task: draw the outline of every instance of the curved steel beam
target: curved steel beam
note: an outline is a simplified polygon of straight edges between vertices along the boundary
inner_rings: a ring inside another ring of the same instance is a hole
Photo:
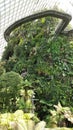
[[[46,11],[35,14],[28,16],[19,20],[6,29],[5,33],[4,31],[4,36],[6,40],[7,40],[11,32],[12,31],[16,28],[23,24],[24,23],[34,20],[40,18],[50,16],[55,17],[61,19],[62,19],[62,20],[58,26],[55,31],[55,34],[53,35],[58,36],[62,31],[62,34],[64,30],[69,23],[72,18],[71,15],[64,13],[53,10],[50,10]]]

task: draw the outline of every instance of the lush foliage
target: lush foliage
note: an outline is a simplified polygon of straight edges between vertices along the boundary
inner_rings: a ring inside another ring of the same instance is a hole
[[[56,110],[50,110],[52,116],[50,118],[50,122],[48,122],[49,124],[53,126],[54,125],[60,127],[70,127],[68,126],[73,127],[73,114],[70,109],[69,107],[62,107],[60,103],[57,104],[59,105],[54,105],[55,109]]]
[[[16,106],[16,101],[19,95],[19,91],[21,87],[20,84],[22,83],[23,79],[18,73],[14,72],[10,71],[12,72],[3,73],[0,77],[0,110],[1,112],[8,111],[15,111],[17,107]]]
[[[29,130],[29,127],[31,130],[35,130],[34,129],[36,130],[35,126],[35,123],[39,121],[38,119],[34,114],[30,113],[24,113],[24,112],[20,110],[16,110],[18,111],[15,111],[15,113],[8,113],[0,114],[0,129],[3,130]]]
[[[34,91],[36,100],[34,101],[35,105],[35,110],[40,118],[41,119],[46,119],[47,114],[50,114],[49,111],[52,107],[53,105],[58,103],[59,100],[63,106],[73,107],[73,42],[70,42],[68,38],[63,36],[57,38],[52,40],[52,38],[54,31],[55,25],[57,24],[57,20],[50,17],[46,17],[46,18],[37,19],[37,20],[21,25],[21,26],[13,31],[10,36],[8,44],[6,48],[3,56],[2,61],[5,61],[4,67],[5,67],[7,73],[9,73],[9,71],[14,71],[20,74],[23,78],[24,82],[27,80],[31,85],[28,85],[27,90],[31,89]],[[3,85],[6,86],[6,85],[7,84]],[[25,89],[24,86],[23,89]],[[11,83],[12,85],[12,80]]]
[[[18,110],[13,113],[8,113],[0,114],[0,130],[43,130],[41,129],[45,130],[43,129],[50,130],[72,130],[71,128],[67,128],[63,127],[61,128],[59,127],[60,128],[55,127],[57,128],[52,128],[48,129],[50,128],[44,128],[46,127],[46,123],[43,121],[39,121],[38,119],[34,114],[30,113],[25,113],[21,110]]]
[[[6,62],[1,62],[0,60],[0,76],[5,72],[4,63]]]
[[[3,130],[31,130],[29,129],[34,130],[39,130],[46,129],[45,126],[46,128],[46,123],[43,121],[39,121],[39,120],[34,114],[30,113],[25,113],[21,110],[18,110],[13,113],[8,113],[0,114],[0,129]],[[54,128],[48,128],[48,130],[73,130],[70,128],[61,127],[63,128],[58,127],[60,128],[55,127],[57,128],[52,129]],[[52,113],[54,113],[53,111]]]

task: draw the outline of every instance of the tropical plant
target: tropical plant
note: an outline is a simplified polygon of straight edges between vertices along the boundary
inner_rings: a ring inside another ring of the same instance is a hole
[[[38,122],[39,122],[39,120],[34,114],[30,113],[25,113],[21,110],[18,110],[13,113],[8,113],[0,114],[0,129],[3,130],[31,130],[29,129],[34,130],[35,129],[36,130],[35,124]]]
[[[15,111],[17,109],[16,105],[16,101],[18,97],[19,93],[20,88],[21,90],[21,85],[20,85],[23,81],[23,79],[18,73],[14,72],[10,71],[12,72],[9,72],[5,73],[0,76],[0,111],[4,112],[5,111]]]
[[[73,114],[70,109],[69,107],[62,107],[62,106],[59,101],[58,105],[54,105],[55,109],[56,110],[50,110],[51,115],[52,115],[50,119],[51,119],[51,122],[53,126],[55,123],[56,127],[58,126],[59,127],[73,127]]]

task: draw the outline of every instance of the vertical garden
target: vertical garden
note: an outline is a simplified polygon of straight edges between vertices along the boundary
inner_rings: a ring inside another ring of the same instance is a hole
[[[1,111],[0,117],[0,121],[2,117],[2,113],[13,113],[16,115],[11,115],[7,116],[9,117],[8,121],[13,121],[15,117],[16,119],[19,118],[27,119],[27,120],[31,119],[35,122],[40,122],[38,121],[43,120],[47,123],[46,127],[68,127],[69,129],[73,127],[73,39],[66,36],[61,35],[54,39],[52,39],[54,32],[55,27],[57,23],[58,22],[56,18],[49,17],[45,17],[43,18],[34,20],[34,21],[22,24],[21,26],[17,28],[12,32],[11,32],[10,36],[8,40],[8,43],[3,54],[2,59],[0,62],[0,113]],[[41,130],[43,129],[33,128],[36,130]],[[18,116],[16,112],[14,111],[18,111],[19,110]],[[9,129],[13,128],[8,126],[7,128]],[[29,130],[27,129],[23,128],[25,129],[23,130]],[[4,125],[8,124],[6,123],[7,124],[2,124]],[[24,129],[19,128],[22,130]],[[2,118],[5,119],[5,117]],[[0,123],[2,123],[1,120]]]

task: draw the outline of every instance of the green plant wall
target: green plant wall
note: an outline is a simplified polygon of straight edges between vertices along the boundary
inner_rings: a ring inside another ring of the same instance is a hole
[[[35,94],[35,98],[36,100],[34,102],[35,106],[35,110],[40,118],[41,119],[46,119],[47,114],[49,114],[49,109],[52,109],[52,106],[60,101],[61,102],[63,106],[68,106],[72,108],[73,106],[73,41],[70,42],[68,38],[69,37],[61,36],[57,37],[56,39],[52,40],[52,37],[54,33],[54,30],[57,24],[57,19],[51,18],[52,17],[48,17],[44,18],[38,19],[37,20],[30,22],[24,24],[17,28],[12,32],[8,42],[8,44],[4,52],[3,56],[2,61],[5,61],[4,68],[5,66],[6,72],[13,71],[18,73],[23,76],[24,81],[27,80],[30,82],[32,87],[30,87],[34,90]]]

